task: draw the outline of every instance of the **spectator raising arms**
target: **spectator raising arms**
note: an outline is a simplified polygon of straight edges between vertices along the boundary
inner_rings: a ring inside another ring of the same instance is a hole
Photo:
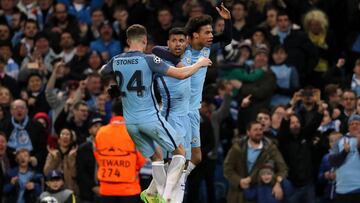
[[[72,190],[76,194],[80,193],[76,181],[76,158],[78,146],[75,143],[76,137],[75,132],[67,128],[63,128],[59,134],[58,143],[58,147],[54,149],[48,147],[48,153],[46,161],[43,172],[46,174],[53,170],[59,170],[63,171],[64,175],[64,179],[65,187]]]

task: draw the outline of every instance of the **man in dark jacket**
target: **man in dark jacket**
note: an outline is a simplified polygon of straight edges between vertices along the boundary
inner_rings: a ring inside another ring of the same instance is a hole
[[[318,61],[318,55],[316,47],[313,45],[304,32],[297,30],[292,29],[292,24],[287,13],[280,10],[277,17],[277,34],[270,39],[271,47],[275,47],[277,45],[282,45],[285,49],[288,54],[287,63],[290,65],[295,66],[298,70],[301,84],[306,84],[306,74],[311,73]]]
[[[248,188],[252,184],[258,181],[257,177],[260,167],[271,160],[275,162],[275,171],[276,183],[273,188],[274,196],[279,200],[283,198],[283,193],[280,184],[287,174],[287,167],[283,158],[276,145],[272,143],[270,139],[264,137],[262,124],[256,121],[252,121],[247,128],[247,136],[242,138],[234,143],[227,155],[224,162],[224,176],[230,183],[230,188],[227,197],[228,203],[246,203],[242,190]]]
[[[294,185],[295,192],[293,194],[290,198],[291,202],[296,203],[302,202],[311,203],[315,201],[315,192],[313,183],[314,179],[312,155],[313,137],[322,120],[323,116],[321,107],[319,107],[317,112],[306,125],[302,124],[300,118],[294,114],[289,117],[288,120],[284,119],[281,124],[279,133],[277,137],[279,141],[279,147],[289,168],[289,179]]]
[[[72,112],[73,116],[69,118],[68,117],[68,113],[69,109],[68,108],[64,108],[64,110],[60,113],[55,122],[54,126],[55,130],[59,133],[60,132],[62,128],[68,128],[74,130],[76,134],[76,143],[79,145],[85,142],[87,138],[89,135],[88,128],[89,108],[87,104],[83,101],[76,102],[73,107]]]
[[[3,129],[0,129],[0,131],[4,131],[7,136],[8,142],[7,146],[8,148],[8,154],[10,161],[10,166],[15,166],[15,162],[14,153],[17,149],[21,148],[25,148],[30,151],[31,159],[31,163],[34,168],[38,171],[42,171],[45,161],[47,154],[46,143],[47,145],[47,135],[46,131],[43,126],[39,123],[30,119],[28,115],[28,108],[26,104],[23,100],[16,100],[11,103],[10,111],[11,113],[11,118],[4,121]]]
[[[337,118],[341,121],[340,130],[341,133],[346,134],[348,131],[347,125],[349,117],[354,113],[356,112],[356,99],[358,95],[357,95],[355,91],[347,89],[348,90],[344,90],[342,97],[342,101],[343,111],[342,109],[340,116]]]
[[[100,202],[96,197],[99,193],[99,189],[98,182],[96,176],[96,161],[94,155],[94,144],[93,142],[95,138],[97,132],[102,125],[102,119],[99,117],[95,117],[90,120],[89,128],[88,126],[90,135],[89,139],[85,143],[81,144],[78,150],[77,158],[76,163],[77,171],[81,171],[81,173],[78,173],[77,178],[78,186],[79,184],[80,193],[79,197],[83,203],[92,202]]]
[[[45,33],[49,36],[51,36],[50,40],[51,42],[54,46],[53,48],[55,52],[59,53],[60,51],[60,45],[59,47],[60,37],[61,33],[65,32],[69,32],[73,36],[75,36],[75,42],[78,38],[78,36],[80,32],[79,28],[78,23],[75,17],[68,14],[67,8],[65,4],[61,3],[57,3],[54,7],[54,16],[50,19],[45,28]]]
[[[250,96],[250,105],[246,106],[240,105],[238,117],[238,125],[240,132],[245,133],[245,127],[251,120],[256,120],[256,116],[259,110],[268,107],[270,103],[271,98],[276,88],[276,79],[275,75],[269,68],[268,62],[269,58],[269,49],[264,45],[256,50],[255,54],[254,63],[254,69],[260,69],[264,70],[264,74],[262,78],[254,82],[248,83],[241,83],[239,87],[237,84],[233,84],[235,88],[239,88],[238,101],[242,101],[246,97]]]

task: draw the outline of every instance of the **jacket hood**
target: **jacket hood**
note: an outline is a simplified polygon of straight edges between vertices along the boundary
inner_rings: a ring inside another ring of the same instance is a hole
[[[43,112],[38,112],[40,113],[36,113],[34,116],[35,121],[36,120],[41,118],[45,120],[47,123],[47,130],[51,129],[51,121],[49,116],[47,116],[49,115]]]

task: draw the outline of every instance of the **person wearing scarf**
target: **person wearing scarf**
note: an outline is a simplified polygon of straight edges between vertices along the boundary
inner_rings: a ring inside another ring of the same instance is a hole
[[[0,127],[0,131],[5,132],[8,143],[7,142],[9,162],[12,167],[16,165],[14,156],[14,152],[19,149],[22,148],[29,150],[31,157],[31,164],[36,170],[40,171],[44,164],[46,156],[46,139],[47,135],[44,128],[38,122],[34,122],[28,115],[28,109],[25,101],[21,100],[16,100],[11,103],[10,108],[10,116],[2,121],[2,125]]]
[[[24,148],[29,150],[30,151],[34,150],[28,133],[25,128],[28,123],[30,117],[26,116],[22,123],[16,123],[14,117],[11,118],[11,123],[13,124],[14,128],[10,136],[8,144],[8,147],[15,149]]]

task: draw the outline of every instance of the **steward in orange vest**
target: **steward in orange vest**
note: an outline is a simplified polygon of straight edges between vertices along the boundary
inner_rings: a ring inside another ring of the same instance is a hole
[[[114,102],[113,107],[113,116],[109,124],[100,128],[95,139],[95,149],[94,153],[98,166],[97,175],[100,185],[101,202],[114,202],[119,203],[124,202],[128,203],[137,202],[140,200],[139,195],[141,191],[138,174],[140,169],[145,163],[145,158],[137,151],[134,143],[128,133],[122,113],[122,107],[120,102]]]

